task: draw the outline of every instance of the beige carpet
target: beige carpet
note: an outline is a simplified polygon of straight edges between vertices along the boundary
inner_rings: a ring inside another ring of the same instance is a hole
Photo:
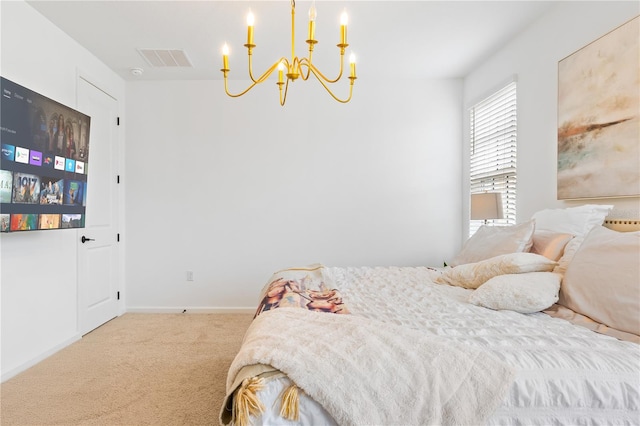
[[[78,341],[1,385],[1,402],[0,422],[3,426],[12,425],[217,425],[219,412],[225,392],[226,372],[239,349],[243,335],[251,321],[252,314],[125,314],[88,334]]]

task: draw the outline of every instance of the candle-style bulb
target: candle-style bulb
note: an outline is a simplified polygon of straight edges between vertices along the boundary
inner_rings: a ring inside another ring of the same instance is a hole
[[[340,44],[343,45],[343,49],[347,44],[347,29],[348,17],[345,9],[341,15]]]
[[[229,69],[228,62],[229,48],[227,44],[225,43],[223,46],[222,50],[223,58],[223,68],[224,70],[228,70]],[[226,78],[226,74],[225,72],[225,76]]]
[[[280,62],[277,67],[278,71],[278,81],[279,83],[283,83],[284,79],[283,78],[284,64],[281,62]]]
[[[313,39],[314,41],[315,33],[315,28],[316,10],[314,5],[313,4],[309,10],[308,36],[308,40],[312,41]],[[312,44],[311,47],[312,49]]]
[[[250,50],[254,42],[254,16],[253,14],[250,10],[247,16],[247,46]]]
[[[351,53],[350,56],[349,60],[350,64],[350,77],[355,78],[356,76],[356,71],[355,67],[356,63],[356,59],[354,53]]]

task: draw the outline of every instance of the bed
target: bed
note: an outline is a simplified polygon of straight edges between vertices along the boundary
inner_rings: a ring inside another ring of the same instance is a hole
[[[260,295],[256,315],[228,372],[227,395],[219,416],[220,424],[253,425],[411,425],[438,424],[541,425],[640,424],[640,220],[605,219],[612,206],[587,205],[564,209],[546,209],[535,214],[528,222],[510,227],[483,227],[465,243],[459,254],[444,267],[329,267],[317,264],[277,271],[267,282]]]

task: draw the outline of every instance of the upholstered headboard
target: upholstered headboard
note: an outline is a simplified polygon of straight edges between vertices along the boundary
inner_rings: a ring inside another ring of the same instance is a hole
[[[621,232],[625,232],[640,231],[640,220],[626,219],[615,219],[605,219],[604,223],[603,225],[608,228],[617,231]]]

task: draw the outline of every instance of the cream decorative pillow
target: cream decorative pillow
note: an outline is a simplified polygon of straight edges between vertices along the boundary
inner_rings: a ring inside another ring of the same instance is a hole
[[[618,232],[599,226],[594,228],[586,237],[566,270],[560,293],[559,304],[611,328],[640,336],[640,231],[632,232]]]
[[[540,230],[536,230],[533,235],[533,245],[530,252],[542,255],[552,260],[557,261],[562,257],[565,247],[569,241],[575,237],[571,234],[563,233],[557,233],[552,231]]]
[[[476,233],[465,242],[460,253],[448,264],[455,266],[482,261],[503,254],[522,252],[528,252],[533,244],[532,239],[535,227],[535,222],[532,220],[521,224],[510,226],[481,226]]]
[[[533,272],[527,273],[501,275],[491,278],[471,294],[468,301],[472,304],[496,310],[509,310],[521,313],[530,313],[542,311],[557,302],[562,276],[551,272]]]
[[[439,283],[462,287],[470,289],[476,289],[493,277],[506,274],[516,274],[530,272],[550,272],[557,264],[557,262],[552,261],[544,256],[532,253],[511,253],[498,256],[475,263],[466,264],[446,269],[435,281]]]

